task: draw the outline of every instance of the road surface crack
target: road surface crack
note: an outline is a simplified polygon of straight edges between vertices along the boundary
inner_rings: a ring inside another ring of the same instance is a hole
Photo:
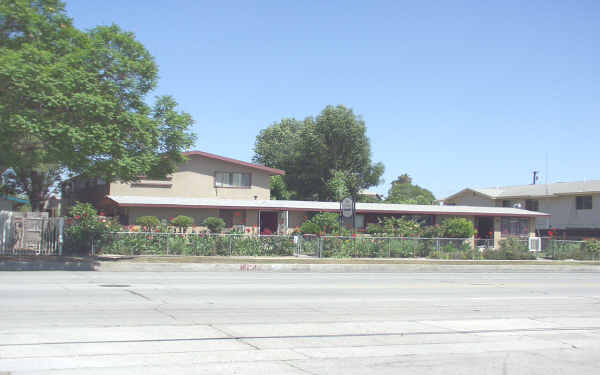
[[[261,350],[261,348],[244,340],[243,338],[239,337],[238,337],[223,329],[215,326],[216,325],[209,324],[208,326],[232,339],[234,339],[237,341],[241,342],[241,343],[251,347],[256,350]]]
[[[153,301],[148,297],[146,296],[141,293],[137,292],[134,291],[129,289],[124,289],[131,294],[138,296],[146,300],[151,301]]]
[[[289,366],[302,372],[311,375],[318,375],[317,373],[311,372],[298,366],[293,364],[289,361],[282,361],[285,363]]]

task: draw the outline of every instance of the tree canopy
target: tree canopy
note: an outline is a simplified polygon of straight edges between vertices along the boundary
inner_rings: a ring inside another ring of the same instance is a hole
[[[301,121],[294,119],[284,119],[260,131],[256,139],[254,161],[267,166],[285,170],[286,174],[283,179],[287,188],[298,200],[337,200],[340,194],[349,194],[356,197],[361,189],[379,184],[384,168],[382,163],[373,164],[371,160],[371,150],[364,120],[350,109],[340,105],[338,106],[328,106],[315,118],[309,117]]]
[[[77,29],[65,14],[64,3],[58,0],[0,0],[0,163],[11,171],[9,180],[16,190],[28,196],[34,210],[37,210],[62,177],[76,174],[102,178],[106,180],[132,181],[143,175],[165,175],[173,172],[176,164],[184,160],[180,153],[192,145],[193,137],[188,130],[193,121],[188,114],[176,111],[177,104],[172,97],[159,97],[153,107],[145,103],[146,95],[157,85],[158,69],[152,56],[131,32],[122,31],[118,26],[100,26],[86,32]]]
[[[432,192],[417,185],[412,185],[412,178],[406,174],[403,174],[393,181],[389,190],[385,203],[408,204],[427,204],[425,205],[433,204],[435,197]]]

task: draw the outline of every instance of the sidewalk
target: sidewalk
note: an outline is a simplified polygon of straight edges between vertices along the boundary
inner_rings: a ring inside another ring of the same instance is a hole
[[[293,257],[172,257],[158,256],[154,257],[144,256],[135,257],[117,256],[89,257],[68,257],[31,256],[27,257],[0,257],[0,271],[34,271],[53,270],[76,271],[131,272],[258,272],[463,272],[600,272],[600,262],[583,261],[513,260],[439,260],[435,259],[375,258],[328,259]]]

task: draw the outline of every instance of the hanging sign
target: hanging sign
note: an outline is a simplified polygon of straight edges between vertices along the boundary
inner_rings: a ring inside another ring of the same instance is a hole
[[[342,213],[344,217],[348,218],[352,217],[353,213],[353,202],[351,198],[348,197],[343,200],[342,201]]]

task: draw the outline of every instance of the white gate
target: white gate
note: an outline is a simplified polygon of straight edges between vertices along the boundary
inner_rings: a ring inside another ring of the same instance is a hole
[[[6,211],[0,211],[0,255],[62,255],[64,220],[63,218],[48,218],[48,213],[22,213]]]

